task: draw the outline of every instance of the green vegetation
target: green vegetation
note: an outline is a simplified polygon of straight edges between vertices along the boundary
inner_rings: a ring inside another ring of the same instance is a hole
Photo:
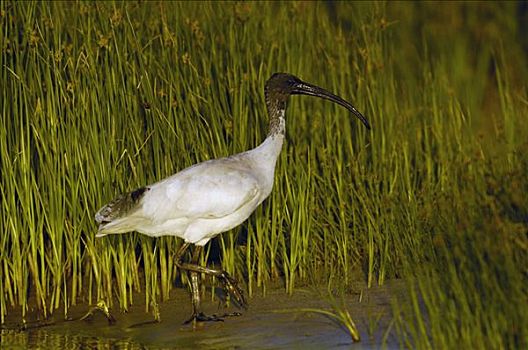
[[[279,161],[273,194],[244,225],[217,238],[206,255],[245,282],[250,294],[263,292],[279,281],[290,294],[298,284],[312,281],[349,286],[355,279],[364,278],[370,286],[395,277],[410,281],[407,302],[394,302],[394,327],[403,346],[422,348],[528,348],[528,128],[524,125],[528,114],[528,54],[526,6],[515,3],[281,3],[2,2],[0,9],[1,26],[0,197],[0,314],[2,323],[13,306],[22,310],[23,318],[33,305],[45,316],[72,305],[107,300],[114,308],[127,309],[137,292],[143,292],[150,312],[157,313],[158,301],[167,299],[179,276],[173,259],[181,240],[168,237],[153,239],[133,233],[96,240],[93,216],[97,209],[120,193],[156,181],[194,163],[239,152],[258,145],[268,132],[262,85],[274,71],[287,71],[350,99],[374,126],[370,133],[342,108],[313,98],[292,98],[287,116],[287,140]]]

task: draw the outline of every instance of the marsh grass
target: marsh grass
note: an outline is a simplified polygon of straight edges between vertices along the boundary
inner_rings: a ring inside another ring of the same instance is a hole
[[[45,318],[62,306],[66,317],[70,305],[105,300],[114,308],[125,310],[133,303],[133,292],[144,292],[146,309],[160,317],[156,306],[179,283],[186,283],[173,264],[180,241],[169,237],[153,239],[133,233],[95,240],[94,211],[120,193],[158,180],[194,163],[239,152],[258,145],[268,132],[262,89],[265,81],[275,71],[287,71],[327,88],[352,101],[374,126],[369,133],[343,109],[311,98],[292,98],[287,117],[287,140],[278,163],[273,194],[244,225],[218,237],[203,259],[216,263],[246,282],[249,294],[262,293],[279,281],[290,294],[297,285],[315,280],[330,284],[337,279],[346,286],[361,275],[371,287],[393,277],[409,280],[409,303],[395,303],[393,324],[402,345],[423,348],[451,348],[462,344],[499,348],[528,347],[526,285],[528,208],[526,179],[528,130],[523,126],[528,111],[526,53],[519,36],[527,26],[516,19],[523,14],[515,3],[494,4],[254,3],[1,2],[1,98],[0,159],[2,211],[0,225],[0,313],[2,324],[11,308],[20,308],[24,319],[30,307],[36,306]]]
[[[327,317],[334,322],[336,322],[338,326],[342,328],[348,332],[353,342],[359,342],[361,339],[359,331],[355,323],[345,305],[341,305],[337,304],[332,305],[331,310],[328,310],[320,308],[303,308],[297,309],[285,310],[282,312],[301,312],[318,314]]]

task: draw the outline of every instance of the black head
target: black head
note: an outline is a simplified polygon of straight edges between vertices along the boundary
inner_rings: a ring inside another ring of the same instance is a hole
[[[278,93],[288,95],[288,96],[295,93],[296,86],[303,83],[300,79],[290,74],[286,73],[274,73],[268,80],[265,85],[266,92],[273,93]]]
[[[319,87],[309,83],[304,82],[298,78],[288,73],[274,73],[268,80],[265,85],[265,92],[268,103],[272,99],[282,104],[285,104],[289,96],[298,94],[314,96],[326,99],[338,104],[350,110],[355,116],[359,118],[368,129],[370,129],[369,123],[365,117],[358,111],[357,111],[353,105],[339,97]]]

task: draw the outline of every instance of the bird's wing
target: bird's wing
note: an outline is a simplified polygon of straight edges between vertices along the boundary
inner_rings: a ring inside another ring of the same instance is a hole
[[[243,166],[226,158],[202,163],[186,169],[160,182],[149,187],[150,189],[142,199],[142,208],[139,214],[158,222],[182,218],[194,219],[199,218],[219,218],[231,214],[260,195],[260,187],[257,179]]]

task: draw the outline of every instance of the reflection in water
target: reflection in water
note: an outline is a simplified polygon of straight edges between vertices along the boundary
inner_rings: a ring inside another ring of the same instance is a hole
[[[2,330],[0,333],[0,343],[2,349],[67,349],[71,350],[92,349],[118,349],[129,350],[146,349],[140,344],[135,342],[130,339],[115,339],[103,338],[92,336],[85,336],[70,334],[64,334],[54,333],[44,329],[34,329],[32,330],[24,331]]]

